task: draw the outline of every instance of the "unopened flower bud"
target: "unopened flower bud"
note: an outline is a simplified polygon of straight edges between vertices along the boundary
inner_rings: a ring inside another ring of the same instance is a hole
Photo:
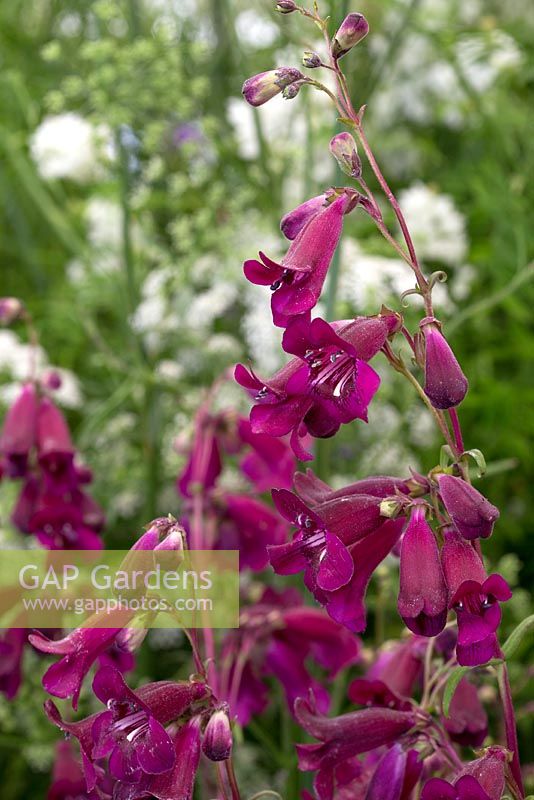
[[[441,497],[447,511],[456,527],[464,539],[486,538],[491,535],[494,524],[499,517],[499,510],[492,504],[479,492],[465,481],[457,477],[442,474],[437,478]]]
[[[292,0],[279,0],[276,6],[275,10],[283,14],[288,14],[293,12],[297,10],[297,4]]]
[[[302,62],[305,67],[312,68],[317,68],[321,66],[322,62],[320,56],[316,52],[310,51],[304,51]]]
[[[204,732],[202,747],[202,751],[207,758],[213,761],[223,761],[229,758],[231,754],[233,741],[229,718],[226,710],[219,708],[210,718]]]
[[[347,132],[342,132],[333,137],[330,142],[329,148],[331,153],[336,160],[341,170],[346,174],[354,178],[360,178],[362,169],[361,161],[358,155],[356,142],[351,134]]]
[[[465,397],[468,387],[468,382],[450,346],[432,318],[425,318],[421,324],[425,341],[425,381],[424,390],[434,407],[440,409],[447,409],[459,405]]]
[[[299,92],[301,84],[299,83],[293,83],[283,89],[282,94],[283,98],[289,100],[295,98]]]
[[[362,14],[356,13],[351,13],[345,18],[333,39],[332,44],[332,53],[335,59],[339,59],[352,49],[354,46],[366,36],[369,30],[369,25],[366,19]]]
[[[249,104],[256,107],[263,104],[281,92],[287,87],[295,82],[304,78],[304,76],[298,69],[289,67],[281,67],[274,70],[270,70],[256,75],[246,80],[243,85],[242,92],[245,99]]]
[[[18,298],[12,297],[4,297],[0,299],[0,325],[9,325],[22,318],[24,311],[24,305]]]

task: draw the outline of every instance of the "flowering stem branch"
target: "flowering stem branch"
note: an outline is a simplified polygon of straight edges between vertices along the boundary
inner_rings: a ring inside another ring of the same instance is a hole
[[[451,421],[454,436],[457,449],[458,449],[459,453],[463,453],[465,448],[464,447],[463,437],[457,412],[455,408],[450,408],[448,411],[449,417]]]
[[[240,794],[234,769],[233,764],[231,756],[225,763],[226,769],[231,791],[232,800],[240,800]]]
[[[500,694],[503,709],[506,735],[507,747],[512,754],[511,771],[514,779],[521,794],[521,798],[525,796],[520,765],[516,725],[513,702],[507,667],[506,663],[504,662],[496,667]]]

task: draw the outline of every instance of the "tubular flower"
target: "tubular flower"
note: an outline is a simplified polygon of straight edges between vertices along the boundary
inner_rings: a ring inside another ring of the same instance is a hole
[[[421,325],[425,342],[425,381],[424,390],[434,407],[440,409],[447,409],[459,405],[465,397],[468,387],[468,382],[450,346],[440,331],[435,319],[428,317],[422,320]]]
[[[388,520],[350,548],[351,557],[353,562],[353,577],[347,584],[336,591],[325,593],[323,601],[327,611],[332,618],[352,631],[358,633],[364,631],[366,626],[366,619],[365,596],[373,572],[397,544],[403,528],[404,520],[401,518],[393,520]]]
[[[27,473],[29,455],[36,442],[37,432],[37,420],[39,405],[39,401],[33,384],[27,384],[22,387],[21,392],[7,412],[0,437],[0,455],[3,461],[5,472],[11,478],[24,477]]]
[[[233,742],[232,733],[227,708],[218,708],[210,717],[204,731],[202,743],[202,750],[205,756],[213,761],[222,761],[227,759],[231,756]]]
[[[85,622],[86,627],[76,629],[62,639],[50,640],[40,632],[31,633],[28,638],[31,644],[41,652],[61,656],[60,660],[49,668],[42,678],[43,686],[48,693],[60,698],[72,698],[72,705],[76,709],[83,680],[98,657],[109,648],[134,615],[134,611],[119,609],[115,611],[97,613]],[[113,623],[115,627],[97,628],[99,621],[105,619],[107,626]]]
[[[442,562],[449,593],[449,607],[454,609],[458,623],[458,639],[456,651],[458,663],[463,666],[474,666],[485,663],[492,658],[502,657],[496,634],[501,618],[500,602],[508,600],[512,594],[504,578],[497,574],[487,577],[482,563],[470,544],[466,542],[454,531],[448,531],[442,551]]]
[[[335,769],[355,756],[398,741],[416,725],[417,719],[415,713],[382,708],[368,708],[332,718],[328,718],[316,712],[314,702],[300,697],[295,704],[295,715],[302,728],[309,734],[319,740],[320,744],[306,744],[296,745],[300,769],[304,771],[317,771],[315,788],[320,800],[331,800],[333,795]]]
[[[244,274],[250,282],[271,287],[272,295],[271,304],[274,324],[280,327],[286,327],[293,317],[310,312],[318,302],[327,273],[341,234],[343,217],[354,201],[351,195],[344,192],[316,214],[304,212],[304,218],[308,220],[302,227],[290,217],[289,222],[287,216],[282,220],[282,224],[291,235],[298,230],[286,254],[279,264],[260,252],[260,261],[250,259],[244,263]],[[291,214],[296,215],[298,209]]]
[[[297,457],[308,461],[312,456],[301,447],[300,438],[308,433],[315,437],[324,438],[334,435],[341,425],[358,418],[367,421],[367,408],[378,388],[380,381],[378,375],[367,363],[381,348],[398,323],[396,315],[379,316],[332,324],[318,318],[310,322],[304,319],[295,320],[287,330],[284,339],[284,350],[297,356],[272,377],[269,381],[264,382],[240,365],[236,366],[235,379],[252,394],[256,402],[251,411],[250,419],[253,432],[279,436],[291,433],[291,444]]]
[[[405,481],[399,478],[387,476],[373,476],[359,480],[354,483],[335,490],[316,476],[311,469],[307,469],[305,473],[296,472],[293,479],[295,490],[303,500],[312,508],[318,504],[326,501],[358,494],[371,495],[377,497],[384,498],[398,494],[408,494],[409,490]]]
[[[490,536],[493,530],[494,524],[499,517],[499,510],[493,505],[480,493],[463,479],[449,475],[439,475],[437,479],[442,500],[448,513],[457,529],[465,539],[486,538]]]
[[[27,630],[20,628],[11,628],[1,632],[0,637],[0,690],[5,696],[9,700],[13,699],[18,692],[22,678],[22,664],[24,649],[27,639]]]
[[[407,627],[415,633],[425,636],[434,636],[441,632],[445,626],[448,609],[447,589],[440,561],[438,547],[432,530],[426,521],[424,507],[417,505],[413,510],[401,543],[400,566],[400,588],[397,605],[399,612]]]
[[[290,543],[269,547],[269,557],[274,570],[279,574],[291,574],[305,570],[305,585],[318,599],[322,597],[321,592],[332,592],[348,584],[354,573],[354,565],[348,546],[380,527],[383,520],[380,515],[380,500],[371,496],[361,495],[330,501],[311,510],[295,495],[285,490],[273,490],[272,494],[275,505],[281,515],[299,529]]]
[[[96,674],[93,684],[94,693],[107,707],[105,711],[98,713],[78,722],[69,723],[64,721],[52,701],[46,701],[45,710],[50,720],[63,731],[76,737],[80,744],[87,788],[90,792],[96,786],[97,774],[95,763],[109,756],[109,772],[116,781],[141,789],[138,796],[132,789],[129,797],[144,796],[143,792],[160,797],[149,782],[155,776],[172,773],[176,758],[175,747],[165,727],[187,713],[193,704],[208,698],[210,693],[208,687],[200,682],[191,681],[178,683],[167,681],[146,684],[135,692],[129,689],[119,672],[111,667],[104,667]]]

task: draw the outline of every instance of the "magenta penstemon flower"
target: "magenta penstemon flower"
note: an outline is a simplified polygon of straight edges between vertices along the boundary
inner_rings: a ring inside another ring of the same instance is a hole
[[[93,682],[93,689],[97,698],[107,706],[107,710],[95,714],[79,722],[71,723],[64,721],[52,701],[46,701],[45,710],[50,720],[64,731],[76,737],[80,744],[87,788],[90,792],[97,783],[97,763],[104,758],[109,758],[109,769],[112,777],[119,781],[140,788],[139,798],[149,792],[159,797],[151,787],[151,782],[156,776],[172,772],[176,759],[175,745],[165,726],[191,712],[191,706],[209,698],[210,690],[204,683],[196,681],[179,682],[163,681],[147,684],[134,692],[127,686],[119,672],[111,667],[104,667],[97,673]],[[191,772],[193,781],[196,769],[191,767],[186,771]]]
[[[26,476],[29,455],[36,442],[37,432],[37,419],[39,407],[39,401],[33,384],[26,384],[7,413],[0,438],[0,453],[2,457],[6,474],[14,478]]]
[[[496,632],[501,620],[500,602],[510,599],[511,592],[504,578],[497,574],[487,577],[483,564],[473,548],[456,531],[448,531],[442,551],[442,562],[449,593],[449,607],[455,611],[458,623],[457,659],[460,665],[473,666],[485,663],[493,658],[500,658],[502,654],[497,639]]]
[[[290,215],[290,222],[287,216],[282,220],[282,227],[291,234],[298,230],[286,254],[279,264],[260,252],[260,261],[254,260],[245,261],[244,272],[247,279],[253,283],[271,287],[273,320],[276,326],[286,327],[294,317],[311,311],[317,303],[334,253],[341,234],[344,214],[348,213],[355,203],[353,195],[344,192],[332,200],[327,206],[316,211],[315,199],[302,215],[302,206]],[[305,219],[305,224],[300,228],[296,219]]]
[[[397,607],[407,627],[415,633],[427,636],[435,636],[444,628],[448,611],[448,602],[447,589],[440,561],[438,548],[434,534],[425,519],[425,511],[423,505],[416,505],[412,511],[408,525],[402,539],[400,559],[400,588]]]
[[[320,438],[333,436],[341,425],[357,419],[367,420],[367,408],[378,388],[380,380],[377,374],[367,363],[382,347],[399,324],[399,317],[393,313],[355,320],[330,324],[319,318],[309,322],[305,318],[295,319],[287,329],[283,341],[284,349],[296,357],[270,379],[263,381],[240,365],[236,366],[235,376],[237,381],[252,394],[256,402],[251,412],[250,420],[254,432],[280,436],[291,433],[291,443],[296,456],[305,461],[313,458],[301,445],[300,438],[307,433]]]

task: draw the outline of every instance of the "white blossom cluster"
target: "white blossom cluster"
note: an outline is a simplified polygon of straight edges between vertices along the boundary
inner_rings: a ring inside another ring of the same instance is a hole
[[[39,173],[45,180],[66,179],[83,184],[88,183],[101,175],[103,162],[113,158],[113,148],[110,131],[102,126],[95,127],[92,123],[77,113],[68,112],[45,117],[32,135],[30,142],[30,152]]]
[[[72,371],[50,365],[48,361],[48,356],[42,347],[38,346],[34,347],[23,342],[12,330],[0,330],[0,373],[6,375],[9,382],[2,382],[0,389],[0,400],[6,405],[11,404],[20,391],[21,384],[31,378],[41,381],[53,395],[57,402],[67,408],[80,408],[83,399],[79,381],[77,377]],[[51,389],[49,380],[52,376],[59,384],[58,388]]]

